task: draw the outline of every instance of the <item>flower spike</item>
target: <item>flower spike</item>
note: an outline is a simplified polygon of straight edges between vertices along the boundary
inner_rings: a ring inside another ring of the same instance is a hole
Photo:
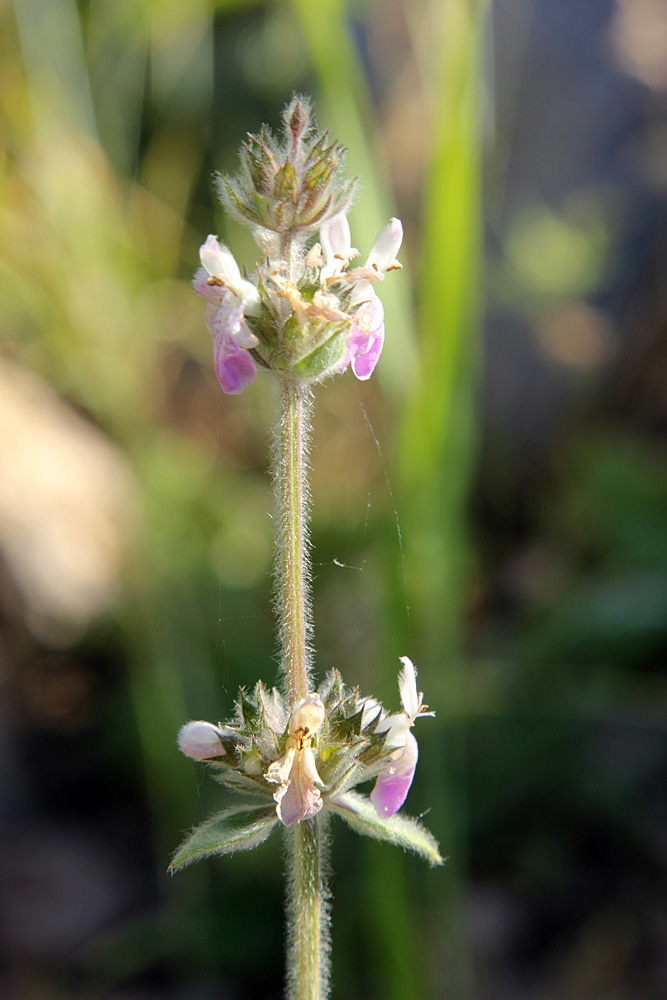
[[[277,140],[265,126],[258,135],[249,135],[241,150],[242,170],[236,177],[219,176],[219,193],[229,213],[251,228],[262,255],[254,272],[244,277],[230,250],[210,234],[200,249],[201,266],[194,277],[194,291],[207,302],[207,324],[214,338],[215,369],[224,392],[237,395],[253,382],[259,369],[293,384],[311,385],[349,367],[359,380],[369,379],[377,364],[385,341],[384,310],[374,287],[390,271],[401,266],[396,259],[403,233],[401,222],[394,217],[376,238],[363,267],[350,266],[358,252],[353,246],[347,216],[357,182],[343,178],[344,149],[316,129],[307,100],[295,97],[283,114],[283,136]],[[319,243],[313,242],[319,229]]]

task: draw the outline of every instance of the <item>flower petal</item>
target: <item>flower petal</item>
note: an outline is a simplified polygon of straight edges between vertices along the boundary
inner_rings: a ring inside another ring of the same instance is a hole
[[[217,304],[228,294],[228,290],[223,285],[217,284],[209,284],[210,276],[208,272],[205,268],[201,267],[196,271],[192,282],[195,293],[202,298],[208,303]]]
[[[277,804],[276,810],[279,818],[285,826],[310,818],[322,808],[321,792],[314,782],[322,783],[317,771],[313,754],[311,748],[303,748],[295,751],[289,779],[283,783],[273,796]],[[268,780],[273,780],[270,776],[271,768],[266,776]]]
[[[284,785],[288,783],[292,769],[296,752],[296,747],[292,746],[287,751],[284,757],[270,765],[265,776],[267,781]]]
[[[400,696],[404,711],[413,724],[419,713],[420,702],[417,690],[416,679],[416,672],[412,661],[407,657],[401,657],[400,660],[404,668],[400,671],[398,681]]]
[[[403,232],[401,221],[396,218],[392,218],[388,226],[383,229],[377,237],[372,247],[367,260],[366,265],[383,272],[387,270],[395,260],[397,254],[402,242]]]
[[[239,333],[242,322],[242,309],[240,305],[230,308],[225,301],[218,309],[212,321],[215,370],[222,389],[229,394],[238,394],[255,381],[256,367],[253,360],[246,350],[235,342],[235,336]]]
[[[318,732],[325,718],[325,708],[318,694],[311,693],[297,703],[292,712],[289,725],[289,731],[294,736],[302,733],[310,738]],[[311,759],[313,753],[309,751]]]
[[[205,242],[200,248],[200,259],[203,266],[210,276],[223,279],[228,286],[234,288],[243,280],[236,262],[230,251],[219,243],[216,237],[210,233]]]
[[[322,268],[320,274],[321,281],[340,273],[349,259],[351,252],[351,235],[347,217],[342,213],[335,216],[323,224],[320,231],[320,241],[326,263]]]
[[[418,758],[418,744],[412,733],[408,731],[406,735],[405,747],[396,760],[391,762],[379,776],[370,797],[379,816],[384,817],[390,817],[399,810],[404,803],[412,783]]]
[[[223,284],[223,288],[228,290],[242,300],[244,307],[247,311],[252,311],[259,305],[259,294],[257,289],[253,284],[242,277],[238,266],[231,252],[225,247],[220,244],[214,235],[209,235],[206,241],[200,248],[200,258],[206,273],[212,278],[219,279]],[[195,290],[200,294],[201,282],[196,274],[195,281]],[[208,288],[215,288],[214,284]]]
[[[376,732],[381,733],[387,733],[386,738],[385,745],[387,749],[394,748],[404,748],[407,734],[410,730],[412,723],[404,711],[399,713],[392,714],[381,720],[377,727]]]
[[[273,795],[277,804],[276,812],[283,825],[287,826],[315,816],[322,806],[322,801],[319,789],[313,786],[304,788],[292,781],[284,785]]]
[[[203,721],[191,721],[181,728],[178,735],[178,747],[187,756],[195,760],[205,760],[223,755],[225,751],[220,741],[221,731],[213,724]]]
[[[234,342],[238,347],[247,348],[251,348],[256,346],[259,344],[259,340],[255,334],[250,329],[245,321],[242,321],[239,325],[238,329],[231,335]]]
[[[253,361],[244,349],[235,347],[221,354],[216,359],[215,366],[216,374],[223,391],[228,394],[240,394],[245,388],[253,383],[256,377],[256,368]]]
[[[360,308],[353,318],[348,339],[348,358],[346,363],[350,363],[355,376],[360,380],[367,380],[373,372],[379,359],[384,344],[384,312],[380,299],[373,292],[371,300]]]

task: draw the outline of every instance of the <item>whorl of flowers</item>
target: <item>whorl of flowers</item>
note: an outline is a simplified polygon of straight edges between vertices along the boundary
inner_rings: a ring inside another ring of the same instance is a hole
[[[262,254],[253,273],[243,277],[231,252],[211,234],[200,249],[201,265],[193,281],[195,292],[207,302],[206,323],[213,337],[216,374],[225,393],[237,394],[254,381],[258,368],[276,373],[284,379],[313,384],[350,366],[358,379],[368,379],[376,366],[384,341],[384,310],[375,289],[388,271],[401,267],[396,258],[403,237],[401,222],[393,218],[375,240],[363,266],[350,266],[360,253],[353,247],[347,217],[357,182],[344,177],[345,150],[312,123],[308,101],[295,97],[284,112],[284,135],[278,141],[264,125],[258,135],[249,135],[241,150],[241,170],[236,177],[218,176],[218,191],[229,214],[250,228]]]
[[[221,725],[195,720],[184,725],[178,736],[179,749],[190,758],[209,764],[217,781],[236,792],[252,796],[256,802],[218,814],[192,833],[173,857],[172,871],[208,854],[220,854],[253,847],[265,840],[277,825],[290,826],[323,812],[341,816],[359,833],[400,844],[422,855],[433,865],[442,861],[433,836],[413,819],[396,815],[408,794],[417,761],[417,743],[410,730],[419,716],[430,715],[416,686],[416,672],[410,660],[404,656],[398,682],[403,711],[390,715],[374,698],[366,698],[344,684],[338,671],[332,671],[317,691],[310,694],[289,712],[282,696],[275,688],[269,691],[259,681],[251,694],[241,690],[234,719]],[[375,779],[370,799],[351,789]],[[258,797],[269,801],[257,806]]]

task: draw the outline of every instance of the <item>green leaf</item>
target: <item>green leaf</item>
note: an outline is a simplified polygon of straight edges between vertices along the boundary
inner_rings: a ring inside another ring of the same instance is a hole
[[[327,800],[328,809],[340,816],[358,833],[382,841],[386,841],[410,850],[418,854],[432,866],[442,865],[445,861],[439,851],[439,846],[430,832],[417,821],[409,817],[397,814],[387,819],[379,817],[369,798],[352,792],[348,792]]]
[[[215,816],[196,829],[184,842],[175,853],[169,868],[170,874],[200,859],[214,855],[230,854],[239,850],[249,850],[257,846],[267,839],[278,820],[274,806],[229,809]]]

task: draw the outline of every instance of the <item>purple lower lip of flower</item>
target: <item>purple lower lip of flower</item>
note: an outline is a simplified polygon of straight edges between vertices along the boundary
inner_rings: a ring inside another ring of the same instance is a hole
[[[347,363],[350,363],[354,374],[360,380],[367,380],[373,372],[379,359],[384,344],[384,311],[380,300],[377,295],[373,295],[372,299],[366,304],[361,307],[351,325],[348,343],[348,356]]]
[[[248,386],[253,383],[256,377],[256,364],[246,349],[238,346],[233,340],[233,336],[239,329],[243,318],[242,307],[234,305],[230,308],[227,303],[223,303],[212,316],[211,324],[213,335],[214,357],[216,374],[224,392],[228,394],[239,394]]]
[[[312,817],[322,808],[322,802],[319,791],[313,787],[304,790],[295,782],[291,781],[284,785],[274,794],[274,798],[277,803],[277,815],[283,825],[287,826]]]
[[[396,761],[389,763],[385,769],[379,776],[370,797],[377,813],[382,818],[388,818],[395,814],[405,802],[414,777],[418,756],[418,746],[415,738],[409,731],[406,735],[406,744],[402,754]]]

